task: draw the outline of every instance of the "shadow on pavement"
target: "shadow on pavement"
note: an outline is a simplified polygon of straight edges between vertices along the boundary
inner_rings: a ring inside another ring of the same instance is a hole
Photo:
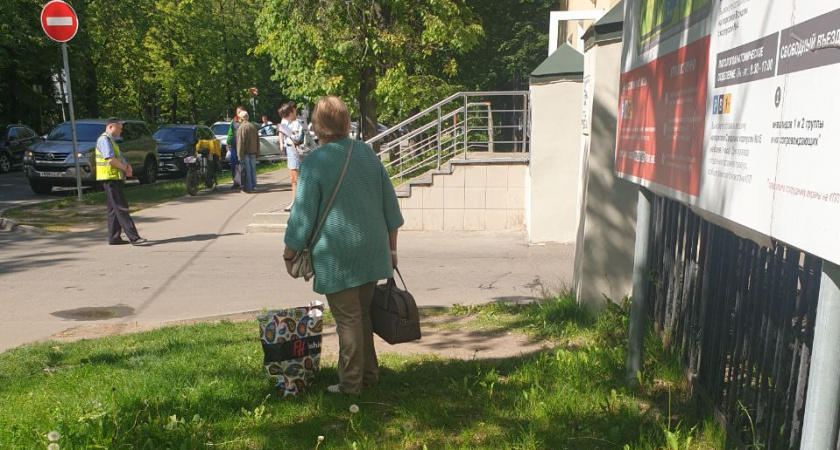
[[[245,234],[243,233],[228,233],[224,234],[198,234],[189,236],[185,236],[160,240],[150,241],[143,246],[149,247],[181,242],[200,242],[213,240],[217,238],[229,236],[237,236]]]

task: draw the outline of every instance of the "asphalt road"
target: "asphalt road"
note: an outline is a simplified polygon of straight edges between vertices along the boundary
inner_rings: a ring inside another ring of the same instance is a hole
[[[89,327],[148,325],[302,305],[324,297],[312,292],[311,283],[289,278],[282,263],[283,234],[244,234],[254,215],[290,201],[290,188],[287,170],[259,175],[257,194],[243,194],[225,187],[200,191],[196,197],[186,196],[133,213],[140,234],[151,242],[145,247],[107,245],[105,227],[84,233],[42,233],[0,232],[0,352],[25,343],[46,339],[70,331],[84,334]],[[401,272],[420,306],[532,300],[571,284],[574,253],[573,245],[528,245],[525,232],[400,232],[399,244]],[[83,308],[110,308],[125,314],[101,320],[67,317],[67,312]]]
[[[4,174],[0,174],[0,213],[9,208],[49,201],[70,196],[71,197],[76,195],[76,188],[72,187],[54,187],[51,193],[47,195],[40,195],[33,193],[24,174],[19,168],[15,168],[11,172]],[[158,182],[168,181],[174,179],[175,175],[164,175],[158,174]],[[139,184],[138,180],[129,180],[127,184],[128,188]],[[89,188],[83,186],[85,193]]]
[[[8,208],[49,201],[64,197],[76,195],[76,188],[54,188],[51,194],[47,195],[38,195],[33,193],[24,174],[20,168],[15,168],[10,173],[0,174],[0,212]]]

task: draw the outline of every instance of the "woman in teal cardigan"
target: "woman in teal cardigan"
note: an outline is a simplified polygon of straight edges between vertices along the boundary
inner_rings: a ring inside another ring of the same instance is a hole
[[[322,145],[302,162],[292,211],[286,228],[284,257],[288,271],[295,254],[306,246],[325,209],[339,179],[352,142],[353,148],[347,171],[316,242],[311,248],[314,273],[313,291],[325,295],[336,322],[339,341],[338,384],[329,386],[328,392],[358,395],[364,386],[378,383],[378,364],[373,339],[370,309],[377,281],[392,277],[397,263],[397,243],[398,229],[404,222],[391,181],[379,158],[367,144],[349,139],[350,117],[346,104],[338,97],[328,96],[318,101],[312,119],[313,127]]]

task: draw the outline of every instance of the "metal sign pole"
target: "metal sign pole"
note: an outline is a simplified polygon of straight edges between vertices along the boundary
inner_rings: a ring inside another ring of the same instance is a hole
[[[65,74],[66,74],[66,82],[67,96],[71,126],[73,154],[75,165],[75,170],[77,186],[78,200],[82,202],[82,189],[79,160],[76,131],[71,84],[70,77],[70,73],[66,42],[62,42],[62,50]]]

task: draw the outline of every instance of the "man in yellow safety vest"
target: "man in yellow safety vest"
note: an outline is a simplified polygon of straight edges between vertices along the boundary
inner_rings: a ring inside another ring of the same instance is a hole
[[[143,245],[148,241],[139,236],[134,223],[129,213],[129,209],[124,192],[124,185],[126,176],[130,177],[134,174],[132,167],[123,156],[116,141],[120,136],[123,128],[122,123],[116,118],[109,118],[106,122],[106,130],[98,139],[96,145],[96,180],[103,184],[107,199],[108,239],[109,245],[119,245],[129,243],[133,245]],[[128,243],[121,238],[121,233],[124,231],[129,240]]]

